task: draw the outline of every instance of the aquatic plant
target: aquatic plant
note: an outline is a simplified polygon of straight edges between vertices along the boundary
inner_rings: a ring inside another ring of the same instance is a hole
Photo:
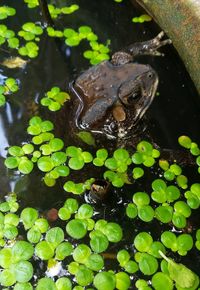
[[[6,96],[16,92],[19,90],[18,82],[15,79],[11,78],[7,78],[1,86],[0,84],[0,107],[4,105],[5,105],[6,101]]]
[[[12,199],[8,199],[15,206],[10,206],[8,200],[0,205],[2,225],[2,238],[0,256],[0,265],[3,270],[0,279],[0,283],[4,286],[22,283],[29,283],[34,271],[31,265],[33,257],[22,258],[20,265],[28,262],[28,266],[22,277],[17,273],[13,271],[10,265],[1,263],[1,255],[4,262],[7,251],[7,242],[9,238],[16,244],[15,240],[21,232],[19,226],[21,221],[26,232],[27,245],[31,245],[34,249],[35,256],[46,263],[47,271],[61,271],[63,265],[67,266],[67,273],[73,277],[77,288],[91,286],[103,290],[105,286],[114,289],[124,290],[129,288],[132,282],[130,276],[137,272],[150,277],[152,285],[140,278],[136,283],[136,288],[158,289],[166,282],[166,289],[173,289],[174,285],[178,289],[187,289],[187,286],[197,290],[199,283],[199,277],[182,264],[178,264],[165,256],[166,249],[176,253],[181,256],[185,256],[193,249],[194,243],[199,250],[199,229],[196,233],[196,242],[191,234],[181,231],[187,226],[187,222],[191,215],[193,209],[187,199],[191,194],[198,198],[200,186],[197,182],[190,185],[190,190],[185,192],[184,188],[174,184],[174,179],[166,182],[164,178],[155,178],[151,183],[150,193],[142,192],[135,192],[132,198],[133,202],[128,204],[125,210],[128,219],[140,219],[147,224],[155,218],[162,224],[172,224],[182,232],[174,233],[168,230],[164,231],[155,241],[149,231],[141,231],[133,236],[134,255],[125,248],[117,247],[114,254],[108,253],[112,243],[118,245],[125,238],[123,228],[116,222],[96,217],[93,206],[83,203],[79,204],[75,198],[68,198],[58,211],[58,216],[64,224],[62,228],[56,225],[50,228],[46,219],[40,217],[38,211],[33,208],[24,208],[20,215],[8,213],[10,209],[18,210],[16,196]],[[63,153],[63,167],[66,161],[71,170],[81,170],[87,160],[91,166],[108,167],[115,174],[128,174],[129,166],[134,166],[133,160],[138,160],[144,173],[150,168],[144,164],[144,156],[152,158],[150,162],[154,165],[163,163],[160,170],[164,168],[163,164],[167,164],[167,169],[170,165],[158,159],[160,155],[147,141],[140,142],[137,147],[137,152],[131,156],[126,149],[116,149],[111,156],[105,148],[97,149],[95,158],[88,152],[74,146],[67,147],[66,152],[60,151],[64,146],[63,141],[51,135],[51,139],[45,144],[51,147],[42,147],[38,161],[42,158],[49,158],[40,169],[46,170],[53,154],[57,153]],[[41,134],[50,132],[53,128],[53,124],[38,117],[34,117],[29,123],[28,132],[35,137]],[[46,277],[38,279],[36,289],[47,285],[53,289],[63,283],[72,290],[68,277],[63,276],[55,281]],[[67,191],[79,194],[90,188],[94,178],[85,183],[77,184],[69,179],[64,186]],[[120,268],[119,272],[107,271],[105,267],[107,259],[111,255],[119,264]],[[25,144],[24,152],[21,147],[9,149],[11,154],[13,150],[17,156],[25,152],[33,154],[33,144]],[[182,175],[183,169],[178,165],[171,168],[178,176]],[[75,246],[69,239],[76,241]],[[47,170],[51,172],[53,164]],[[6,274],[10,278],[5,280]],[[13,254],[10,248],[9,255]],[[51,146],[48,144],[54,140]],[[137,158],[139,152],[140,159]],[[68,260],[70,256],[73,260]],[[189,277],[185,280],[184,276]]]
[[[32,22],[28,22],[22,25],[22,30],[19,31],[18,34],[20,36],[26,40],[27,41],[31,41],[36,39],[38,42],[39,38],[37,37],[43,33],[43,30],[40,25],[36,25],[36,24]]]
[[[19,40],[17,39],[14,31],[9,29],[8,28],[6,25],[2,24],[0,26],[0,45],[3,45],[7,40],[8,46],[8,47],[13,48],[18,48],[19,44]]]
[[[142,14],[141,16],[137,17],[133,17],[132,20],[133,23],[141,23],[148,22],[152,20],[152,17],[146,14]]]
[[[39,6],[39,1],[37,0],[24,0],[25,4],[26,2],[28,6],[28,8],[34,8],[38,6]]]
[[[70,46],[77,46],[84,38],[88,41],[91,48],[91,50],[86,50],[83,54],[84,57],[90,60],[90,63],[94,65],[104,60],[108,60],[109,58],[109,54],[108,56],[109,50],[108,46],[109,42],[106,46],[97,42],[98,38],[98,37],[92,30],[89,26],[80,26],[77,33],[74,29],[68,28],[66,28],[63,32],[63,34],[66,39],[65,38],[65,43]]]
[[[10,16],[14,16],[16,14],[16,10],[14,8],[7,6],[0,6],[0,20],[6,19],[6,18]]]
[[[79,7],[77,4],[73,4],[69,6],[67,6],[60,8],[56,7],[55,5],[49,4],[48,7],[50,14],[53,19],[55,19],[59,16],[63,14],[66,15],[73,13],[80,8]]]
[[[59,87],[54,87],[44,95],[46,96],[44,97],[40,100],[41,105],[45,106],[46,108],[47,106],[50,111],[57,111],[61,109],[61,108],[67,100],[71,99],[70,98],[69,94],[65,92],[62,92]]]
[[[31,58],[31,59],[37,57],[39,53],[39,47],[40,37],[44,32],[46,30],[48,37],[62,38],[64,37],[66,45],[73,47],[79,45],[82,40],[86,39],[89,43],[91,49],[84,52],[83,55],[85,58],[89,59],[91,64],[96,64],[104,60],[109,60],[109,48],[108,48],[110,41],[108,40],[106,45],[98,42],[98,36],[93,32],[91,27],[85,25],[79,27],[77,32],[71,28],[66,28],[62,31],[55,28],[48,24],[46,29],[41,25],[37,23],[31,22],[27,22],[22,25],[21,29],[17,33],[15,31],[11,30],[5,25],[1,24],[0,27],[0,45],[3,45],[7,40],[8,47],[12,49],[16,49],[21,56],[25,56]],[[56,19],[59,15],[64,14],[70,14],[74,12],[80,8],[77,4],[73,4],[67,7],[67,6],[60,8],[52,4],[48,4],[48,8],[51,18]],[[16,12],[14,8],[5,6],[1,6],[0,9],[0,18],[4,19],[8,16],[14,15]],[[59,105],[55,103],[49,101],[47,102],[43,100],[43,105],[47,106],[54,111],[58,110]],[[38,0],[26,0],[25,3],[27,3],[29,8],[34,8],[40,5],[39,4]],[[17,38],[16,34],[19,36]]]

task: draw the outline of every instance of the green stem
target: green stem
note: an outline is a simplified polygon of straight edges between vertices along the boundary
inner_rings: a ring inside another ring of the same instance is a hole
[[[171,262],[169,258],[166,256],[164,254],[161,250],[158,251],[159,253],[162,257],[164,259],[169,263]]]

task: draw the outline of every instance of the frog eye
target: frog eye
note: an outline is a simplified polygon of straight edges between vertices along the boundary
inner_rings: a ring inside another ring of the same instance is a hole
[[[128,105],[133,105],[135,102],[136,101],[141,98],[141,92],[142,91],[138,90],[132,93],[132,94],[127,97],[126,98],[126,102],[124,102]]]

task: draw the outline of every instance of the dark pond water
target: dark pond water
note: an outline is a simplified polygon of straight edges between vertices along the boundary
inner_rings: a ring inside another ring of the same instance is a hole
[[[28,138],[26,133],[27,121],[38,109],[35,104],[52,86],[58,86],[63,90],[67,90],[70,81],[74,80],[80,73],[89,67],[89,62],[82,57],[82,53],[88,46],[84,43],[74,48],[67,47],[63,42],[57,42],[44,34],[41,39],[39,56],[28,63],[25,69],[10,69],[0,66],[0,84],[6,76],[18,79],[20,86],[19,92],[10,97],[5,107],[0,108],[0,168],[1,172],[0,181],[1,186],[0,195],[4,195],[9,191],[15,191],[19,193],[24,205],[34,206],[44,210],[51,208],[63,201],[66,196],[61,187],[48,189],[41,181],[41,177],[37,172],[23,177],[15,173],[7,171],[3,164],[6,153],[6,147],[14,145],[19,145]],[[178,135],[187,134],[196,141],[200,141],[200,99],[190,78],[172,45],[162,49],[166,57],[142,57],[137,59],[138,62],[150,64],[158,73],[160,81],[158,90],[159,94],[154,101],[146,115],[148,119],[149,129],[157,144],[162,147],[176,149]],[[160,32],[160,28],[153,22],[141,24],[133,24],[130,19],[143,13],[137,5],[133,5],[127,0],[119,4],[111,0],[87,0],[69,1],[57,1],[64,6],[76,2],[81,6],[79,11],[57,21],[58,28],[71,27],[75,29],[82,25],[90,25],[103,43],[110,39],[112,53],[134,42],[151,39]],[[17,17],[12,17],[7,23],[11,29],[18,30],[24,22],[37,21],[44,23],[38,9],[28,9],[22,1],[2,0],[1,3],[15,7],[17,11]],[[118,206],[112,208],[111,215],[116,219],[117,213],[119,215],[122,205],[120,196],[124,190],[119,190],[116,194],[117,198],[112,201],[112,205],[119,203]],[[200,262],[195,252],[190,255],[191,260],[195,257],[192,267],[200,270]],[[0,50],[0,62],[10,56],[9,52]],[[62,129],[65,125],[65,120],[63,120]],[[137,227],[145,226],[141,223]]]

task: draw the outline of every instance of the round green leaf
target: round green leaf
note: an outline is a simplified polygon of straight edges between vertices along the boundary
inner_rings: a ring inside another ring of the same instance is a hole
[[[66,227],[66,230],[69,235],[73,238],[76,239],[80,239],[84,237],[86,235],[87,231],[87,223],[83,220],[78,219],[74,219],[74,220],[69,221]]]
[[[33,267],[31,263],[27,261],[19,261],[18,263],[14,264],[13,265],[13,270],[15,274],[15,277],[18,282],[23,283],[27,282],[32,278],[33,274]]]
[[[52,258],[54,254],[54,251],[50,245],[47,241],[42,241],[38,243],[35,248],[35,252],[36,256],[37,256],[42,260],[48,260]]]
[[[116,279],[114,274],[110,272],[100,272],[94,277],[94,281],[93,282],[95,287],[99,290],[106,290],[104,289],[114,290],[116,286]]]

